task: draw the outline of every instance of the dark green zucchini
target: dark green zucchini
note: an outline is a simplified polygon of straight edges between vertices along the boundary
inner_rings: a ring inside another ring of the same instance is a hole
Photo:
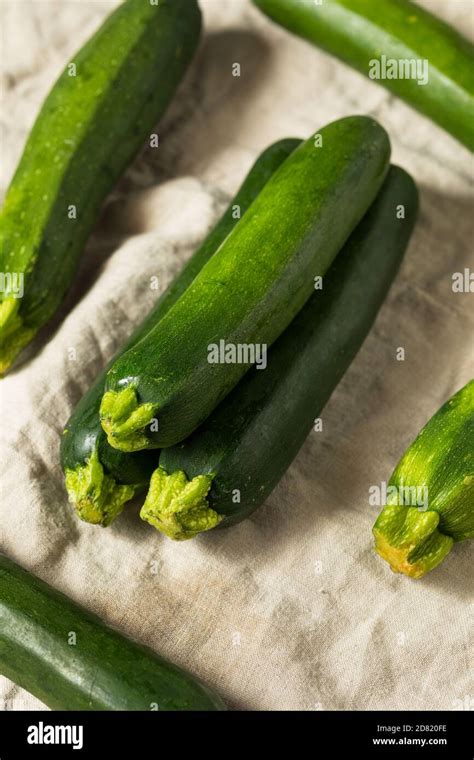
[[[193,677],[160,657],[152,650],[123,636],[65,596],[0,554],[0,672],[31,693],[54,710],[142,710],[190,710],[207,711],[224,710],[225,706],[219,697]]]
[[[405,453],[392,474],[387,489],[387,502],[373,528],[376,550],[390,565],[392,570],[414,578],[420,578],[440,564],[456,542],[474,538],[474,380],[472,380],[443,405],[428,422]]]
[[[211,353],[221,341],[237,350],[239,346],[262,350],[276,339],[311,295],[315,276],[322,276],[375,197],[387,173],[390,150],[388,137],[382,127],[369,117],[355,116],[339,120],[321,129],[317,140],[312,137],[295,150],[277,171],[221,246],[166,316],[143,340],[121,356],[109,370],[101,410],[102,424],[113,447],[128,451],[173,445],[190,435],[236,384],[251,365],[251,350],[239,363],[210,362]]]
[[[100,423],[99,414],[100,403],[105,386],[106,368],[79,402],[66,425],[61,442],[61,465],[65,474],[66,487],[71,501],[81,519],[94,524],[109,525],[122,510],[125,504],[138,491],[148,486],[151,475],[157,464],[157,451],[147,451],[132,453],[120,452],[109,445]],[[124,345],[122,352],[136,344],[159,322],[193,280],[197,274],[226,237],[272,175],[289,154],[302,142],[298,139],[288,138],[273,144],[262,153],[253,165],[239,190],[220,220],[165,292],[161,295],[153,309]]]
[[[328,51],[370,78],[375,80],[441,126],[472,151],[474,150],[474,45],[450,26],[409,0],[324,0],[320,3],[310,0],[252,0],[264,13],[290,31]],[[410,78],[401,77],[406,72]]]
[[[400,264],[416,219],[418,204],[417,190],[411,178],[400,168],[391,166],[387,179],[372,207],[353,233],[324,278],[322,291],[316,291],[283,334],[269,351],[267,368],[263,371],[253,368],[195,433],[182,443],[160,451],[160,466],[153,475],[141,517],[173,539],[182,540],[219,525],[231,525],[244,519],[262,504],[292,462],[318,416],[360,347],[374,320]]]
[[[195,51],[200,37],[201,17],[196,0],[160,0],[159,5],[143,0],[125,0],[106,20],[97,32],[71,60],[46,99],[29,136],[22,157],[7,193],[0,219],[0,272],[23,279],[22,298],[9,291],[3,293],[0,306],[0,374],[5,373],[19,353],[56,311],[72,281],[80,255],[97,219],[104,199],[144,142],[169,103]]]

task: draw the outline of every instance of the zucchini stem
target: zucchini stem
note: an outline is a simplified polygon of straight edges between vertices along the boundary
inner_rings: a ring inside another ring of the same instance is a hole
[[[178,541],[190,539],[202,532],[212,529],[222,521],[223,517],[209,507],[206,497],[212,484],[213,476],[202,474],[189,480],[183,471],[178,471],[168,474],[163,468],[159,467],[155,471],[152,476],[148,493],[139,516],[170,538]]]
[[[454,543],[474,537],[474,381],[471,380],[440,407],[422,429],[399,461],[388,483],[386,504],[373,528],[377,552],[394,570],[419,579],[439,564],[449,552]],[[424,510],[420,511],[418,495],[420,485],[426,494],[423,500]]]
[[[419,507],[403,505],[388,504],[381,512],[373,528],[376,552],[387,561],[394,572],[402,573],[413,578],[420,578],[440,564],[451,549],[455,540],[450,536],[443,534],[439,528],[440,516],[435,510],[421,511]]]
[[[152,403],[139,403],[136,391],[131,385],[118,391],[109,390],[104,393],[100,408],[100,418],[102,426],[107,435],[108,443],[114,448],[127,452],[133,452],[150,447],[150,441],[145,432],[145,427],[152,422],[156,409]]]
[[[135,488],[129,485],[119,485],[111,476],[106,474],[98,456],[96,449],[84,465],[79,465],[75,470],[67,469],[65,475],[65,482],[70,501],[73,505],[78,516],[81,520],[106,527],[121,513],[126,502],[134,496]]]

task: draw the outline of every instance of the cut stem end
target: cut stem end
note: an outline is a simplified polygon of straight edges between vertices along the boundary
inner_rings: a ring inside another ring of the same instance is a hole
[[[198,475],[190,481],[182,470],[169,474],[160,466],[153,474],[150,483],[150,487],[144,504],[140,513],[141,518],[149,523],[173,540],[186,540],[194,537],[202,532],[210,530],[219,524],[223,518],[217,512],[210,508],[206,497],[213,481],[212,475]]]
[[[382,511],[373,528],[376,552],[387,561],[394,572],[402,573],[413,578],[421,578],[441,563],[452,547],[454,542],[453,538],[442,533],[438,527],[440,518],[438,513],[432,510],[423,511],[416,507],[401,505],[387,505]]]
[[[102,465],[99,460],[97,452],[95,450],[85,465],[79,466],[74,470],[66,470],[65,482],[70,501],[73,505],[78,516],[82,520],[89,523],[105,527],[111,524],[122,511],[125,505],[134,495],[135,489],[129,485],[120,485],[110,476],[105,473]]]
[[[136,391],[133,387],[129,386],[119,391],[106,391],[103,396],[100,408],[100,418],[102,426],[107,435],[108,442],[112,447],[125,452],[132,452],[152,447],[151,442],[146,433],[146,428],[153,420],[156,409],[152,403],[139,403]]]

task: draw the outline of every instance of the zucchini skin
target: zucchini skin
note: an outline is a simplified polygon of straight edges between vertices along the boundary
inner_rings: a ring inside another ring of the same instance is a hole
[[[270,180],[228,237],[163,320],[138,344],[120,357],[107,374],[106,392],[101,403],[101,420],[111,446],[127,450],[170,446],[188,437],[237,383],[249,368],[249,364],[211,364],[208,360],[209,347],[222,339],[231,344],[271,344],[285,328],[311,295],[315,277],[324,273],[377,194],[388,169],[390,146],[385,130],[369,117],[353,116],[336,121],[320,130],[323,147],[315,147],[313,136],[295,150]],[[154,419],[158,419],[158,431],[148,424]]]
[[[369,62],[384,54],[387,59],[423,59],[429,61],[429,76],[427,84],[421,86],[414,79],[391,79],[377,80],[384,86],[443,128],[472,151],[474,151],[474,47],[472,43],[447,24],[409,0],[326,0],[319,6],[312,0],[253,0],[254,4],[275,22],[339,58],[365,75],[369,76]]]
[[[126,502],[138,492],[148,486],[151,475],[157,464],[157,451],[126,453],[111,447],[101,426],[99,416],[100,403],[105,388],[106,368],[97,378],[91,387],[78,403],[63,432],[60,450],[61,466],[65,474],[68,493],[79,517],[85,521],[107,526],[120,514]],[[242,215],[280,165],[302,141],[295,138],[285,138],[271,145],[258,157],[235,196],[219,221],[177,276],[159,298],[155,306],[122,347],[120,354],[137,343],[161,320],[186,289],[237,223],[234,210],[237,205]],[[116,360],[118,354],[109,364]]]
[[[153,650],[127,638],[105,625],[101,620],[7,558],[0,553],[0,672],[31,693],[54,710],[151,710],[155,702],[160,710],[187,710],[210,711],[226,709],[221,699],[189,674],[158,656]],[[67,638],[72,631],[76,636],[76,645],[70,645]]]
[[[471,380],[445,403],[431,418],[405,452],[390,478],[388,492],[388,502],[380,514],[373,528],[376,552],[390,564],[392,570],[414,578],[421,578],[440,564],[456,542],[474,538],[474,380]],[[420,492],[414,489],[426,489],[427,498],[420,509]]]
[[[246,518],[264,502],[293,460],[322,410],[362,344],[397,272],[416,220],[418,205],[418,194],[412,178],[402,169],[392,166],[377,199],[349,239],[324,278],[322,291],[316,291],[268,353],[268,367],[263,371],[252,369],[233,391],[191,437],[176,446],[163,449],[160,455],[160,466],[152,478],[148,495],[141,512],[141,517],[176,540],[189,538],[210,527],[232,525]],[[396,206],[405,205],[405,219],[396,219]],[[235,502],[235,488],[239,491],[240,500]]]
[[[0,219],[0,271],[23,274],[25,291],[21,300],[7,295],[0,307],[0,373],[5,373],[18,354],[53,315],[62,301],[75,273],[80,255],[97,219],[104,199],[144,142],[168,105],[193,56],[200,37],[201,17],[196,0],[161,0],[158,6],[145,0],[126,0],[109,17],[72,60],[76,67],[75,77],[67,66],[47,97],[32,129],[19,164],[8,190]]]

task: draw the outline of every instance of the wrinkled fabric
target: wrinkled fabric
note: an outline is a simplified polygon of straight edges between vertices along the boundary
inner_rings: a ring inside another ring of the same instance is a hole
[[[435,410],[473,375],[473,314],[468,293],[453,293],[452,274],[470,266],[473,236],[472,160],[468,151],[449,135],[372,82],[271,23],[245,0],[201,0],[206,27],[199,53],[159,129],[160,148],[144,150],[109,197],[65,305],[1,386],[2,450],[1,547],[6,554],[125,633],[150,646],[215,687],[234,709],[432,709],[457,709],[470,704],[470,626],[472,546],[458,545],[438,570],[418,582],[396,575],[374,554],[371,528],[379,509],[369,505],[369,488],[387,479],[402,453]],[[366,342],[322,414],[323,432],[313,432],[268,502],[245,523],[183,543],[172,543],[138,518],[138,500],[107,530],[78,522],[69,506],[58,461],[60,434],[76,402],[216,221],[260,151],[280,137],[310,135],[325,123],[351,113],[368,113],[380,121],[391,135],[394,161],[414,175],[422,195],[419,221],[401,271]],[[2,1],[0,9],[4,41],[2,68],[2,170],[0,188],[4,194],[39,106],[59,71],[116,2]],[[456,0],[423,4],[466,33],[472,20],[472,3]],[[39,708],[42,704],[5,678],[0,678],[1,705],[6,709]],[[240,77],[233,76],[233,63],[240,63]]]

